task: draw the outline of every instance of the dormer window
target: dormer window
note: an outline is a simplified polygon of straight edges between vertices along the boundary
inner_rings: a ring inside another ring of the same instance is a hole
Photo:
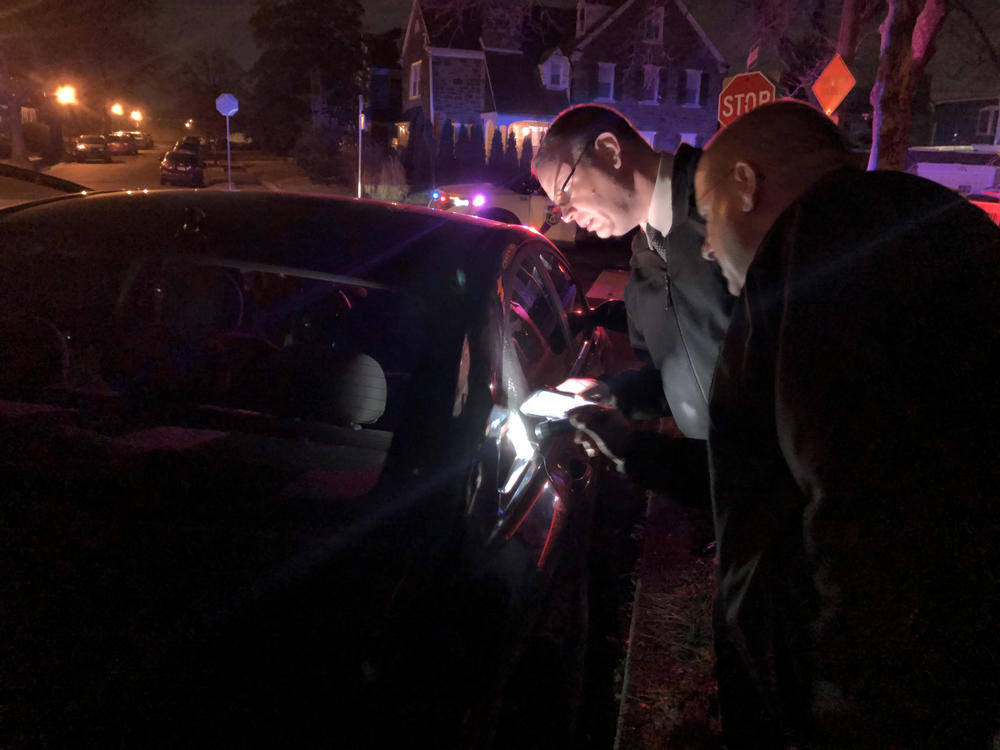
[[[652,44],[661,44],[663,40],[663,31],[664,11],[663,7],[651,8],[643,24],[642,31],[642,37],[644,42]]]
[[[569,60],[558,51],[549,57],[541,66],[541,71],[543,83],[547,89],[554,90],[565,90],[568,88],[569,76]]]

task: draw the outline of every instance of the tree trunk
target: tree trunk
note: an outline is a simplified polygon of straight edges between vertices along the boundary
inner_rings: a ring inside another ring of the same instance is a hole
[[[903,169],[909,141],[912,101],[914,94],[926,67],[934,52],[934,39],[948,13],[950,0],[890,0],[887,15],[880,28],[882,42],[876,81],[871,93],[871,101],[873,108],[873,142],[869,162],[869,169]]]

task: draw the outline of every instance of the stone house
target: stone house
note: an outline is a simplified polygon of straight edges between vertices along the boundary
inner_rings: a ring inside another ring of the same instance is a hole
[[[717,99],[728,65],[682,0],[578,0],[576,8],[555,8],[537,4],[519,13],[508,3],[501,11],[466,9],[446,14],[432,9],[440,3],[413,1],[401,48],[403,118],[396,124],[399,143],[404,146],[415,129],[422,129],[425,139],[438,134],[445,120],[464,126],[482,125],[488,149],[497,128],[505,140],[512,129],[519,149],[527,137],[536,145],[555,116],[569,105],[586,102],[606,102],[626,115],[654,147],[673,151],[682,141],[701,146],[717,130]]]

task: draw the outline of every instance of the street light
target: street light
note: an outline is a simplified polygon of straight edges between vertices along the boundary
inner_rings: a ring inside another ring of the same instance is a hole
[[[114,103],[110,109],[111,113],[119,117],[123,116],[124,112],[123,106],[119,103]]]
[[[75,86],[67,85],[63,85],[58,88],[55,93],[56,98],[59,103],[65,105],[75,104],[77,103]]]
[[[138,110],[132,110],[130,114],[131,119],[137,123],[137,124],[141,122],[143,117],[141,112]]]

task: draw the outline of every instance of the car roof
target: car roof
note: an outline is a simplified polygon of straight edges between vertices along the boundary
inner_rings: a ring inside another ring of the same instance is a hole
[[[190,252],[193,243],[204,254],[253,263],[272,263],[358,278],[392,277],[404,266],[471,269],[479,265],[495,269],[508,248],[530,240],[551,244],[528,229],[420,207],[342,197],[260,191],[214,191],[160,190],[93,194],[13,207],[0,212],[0,227],[9,247],[43,246],[74,254],[128,255],[143,252]],[[201,214],[196,228],[190,227],[191,217]]]

